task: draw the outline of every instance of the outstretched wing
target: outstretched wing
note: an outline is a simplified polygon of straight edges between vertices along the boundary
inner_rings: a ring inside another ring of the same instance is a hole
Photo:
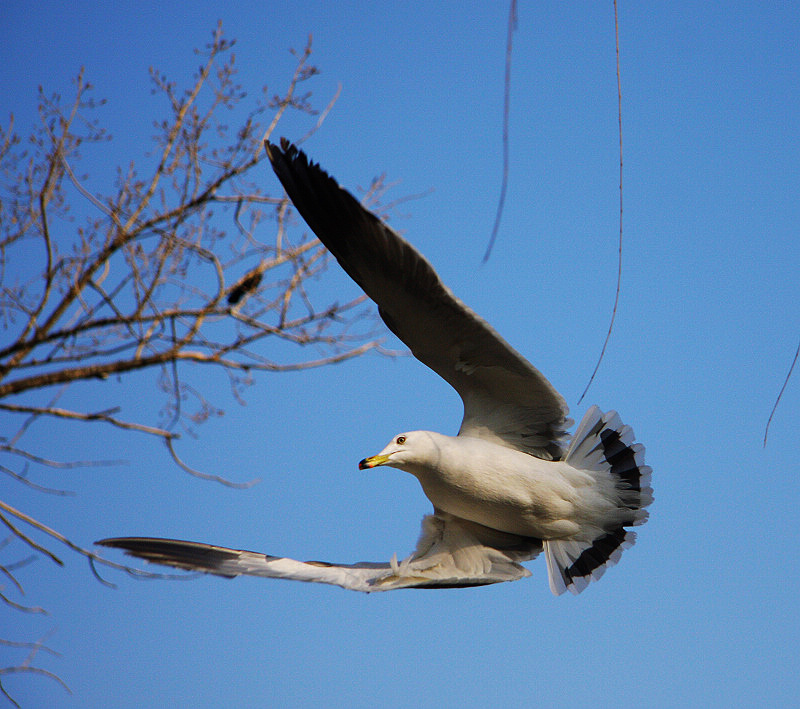
[[[387,326],[409,347],[415,357],[445,379],[459,393],[464,404],[464,419],[459,433],[488,439],[550,460],[561,456],[560,443],[569,424],[565,401],[543,375],[508,344],[487,323],[457,299],[441,281],[429,262],[411,245],[368,210],[317,165],[284,139],[280,148],[267,141],[266,148],[274,170],[299,213],[348,274],[378,306],[380,314]]]
[[[123,549],[129,555],[141,558],[153,563],[228,577],[247,575],[331,584],[347,589],[366,592],[384,591],[402,588],[442,588],[475,586],[515,580],[531,575],[519,562],[534,558],[543,549],[541,540],[502,533],[444,513],[438,512],[423,519],[422,533],[414,553],[399,563],[395,557],[388,563],[363,562],[349,565],[312,561],[303,562],[266,554],[186,541],[141,537],[113,538],[97,541],[99,545]]]

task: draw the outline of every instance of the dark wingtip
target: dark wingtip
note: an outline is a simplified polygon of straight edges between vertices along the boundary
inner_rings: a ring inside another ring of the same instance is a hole
[[[276,161],[282,158],[287,158],[291,160],[304,155],[298,148],[285,137],[279,139],[280,146],[267,140],[264,141],[264,147],[270,162],[274,165]]]
[[[275,164],[276,160],[282,153],[279,147],[273,143],[268,140],[264,140],[264,147],[271,164]]]
[[[170,540],[154,540],[149,538],[135,537],[121,537],[119,538],[106,538],[94,542],[95,545],[114,548],[122,549],[129,552],[140,547],[144,544],[155,541],[172,541]]]

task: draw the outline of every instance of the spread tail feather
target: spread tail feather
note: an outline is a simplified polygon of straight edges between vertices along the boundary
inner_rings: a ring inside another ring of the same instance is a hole
[[[653,501],[652,489],[650,485],[651,467],[644,465],[644,446],[634,442],[634,434],[631,428],[623,424],[615,411],[604,413],[595,406],[588,410],[576,431],[565,456],[565,462],[579,469],[609,474],[614,479],[620,508],[624,512],[621,524],[601,534],[591,541],[569,539],[544,541],[544,547],[550,586],[553,593],[559,595],[568,590],[576,594],[581,592],[591,580],[598,580],[607,568],[617,563],[623,551],[634,544],[637,535],[626,527],[642,525],[649,515],[645,508]]]

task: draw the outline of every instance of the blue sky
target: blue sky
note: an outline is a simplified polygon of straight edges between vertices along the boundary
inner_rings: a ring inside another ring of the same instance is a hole
[[[113,178],[115,165],[143,158],[160,104],[150,93],[147,70],[152,64],[177,80],[188,80],[198,61],[191,49],[205,44],[218,18],[237,45],[239,80],[255,95],[264,83],[279,92],[295,67],[288,48],[301,48],[310,32],[321,73],[310,86],[321,105],[342,85],[341,99],[305,150],[351,190],[385,170],[399,195],[434,192],[400,207],[392,223],[426,254],[452,289],[552,380],[578,419],[590,404],[617,409],[647,448],[656,500],[638,542],[605,577],[578,597],[550,595],[543,559],[531,562],[532,579],[478,589],[360,595],[329,587],[256,579],[144,582],[116,575],[116,591],[99,585],[82,559],[64,553],[65,569],[41,560],[19,572],[30,603],[50,609],[48,618],[5,613],[2,636],[25,641],[43,636],[62,656],[37,658],[71,686],[72,696],[45,678],[14,677],[3,683],[26,706],[460,706],[780,706],[794,702],[800,688],[796,671],[799,473],[796,452],[800,381],[790,381],[765,447],[763,428],[797,345],[800,185],[799,15],[789,3],[622,3],[620,18],[625,163],[624,272],[619,312],[609,350],[585,402],[576,405],[603,343],[614,295],[618,222],[618,151],[613,6],[607,3],[520,3],[513,64],[510,183],[498,244],[488,265],[479,265],[493,222],[500,177],[502,86],[507,6],[474,2],[309,2],[176,3],[13,3],[4,10],[5,38],[0,49],[0,120],[13,111],[20,132],[35,121],[36,87],[66,95],[80,66],[108,104],[97,114],[115,140],[88,168],[98,185]],[[27,441],[63,457],[124,458],[126,466],[38,473],[40,483],[73,489],[77,496],[56,499],[6,484],[3,497],[85,545],[105,536],[144,535],[179,537],[307,559],[379,560],[411,551],[428,504],[415,479],[391,468],[359,473],[356,461],[379,451],[394,433],[416,427],[455,433],[462,412],[455,392],[413,359],[372,355],[331,368],[259,377],[241,406],[231,399],[224,375],[203,375],[216,404],[226,411],[180,443],[182,455],[199,468],[262,484],[242,492],[199,481],[177,470],[159,444],[104,429],[38,425]],[[122,406],[126,414],[146,420],[156,410],[155,373],[142,373],[119,383],[91,383],[70,394],[76,407]],[[325,281],[346,295],[358,292],[333,266]],[[309,127],[298,120],[279,132],[296,139]],[[263,183],[276,192],[278,183],[265,166]],[[17,659],[2,647],[0,666]]]

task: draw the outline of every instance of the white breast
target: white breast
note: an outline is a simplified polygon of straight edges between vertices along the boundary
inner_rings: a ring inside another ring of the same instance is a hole
[[[543,538],[557,538],[575,535],[580,529],[580,499],[595,485],[592,476],[574,469],[562,462],[545,461],[524,453],[476,438],[436,436],[436,443],[440,454],[423,466],[415,466],[410,471],[419,479],[425,493],[436,508],[492,528],[512,533]]]

